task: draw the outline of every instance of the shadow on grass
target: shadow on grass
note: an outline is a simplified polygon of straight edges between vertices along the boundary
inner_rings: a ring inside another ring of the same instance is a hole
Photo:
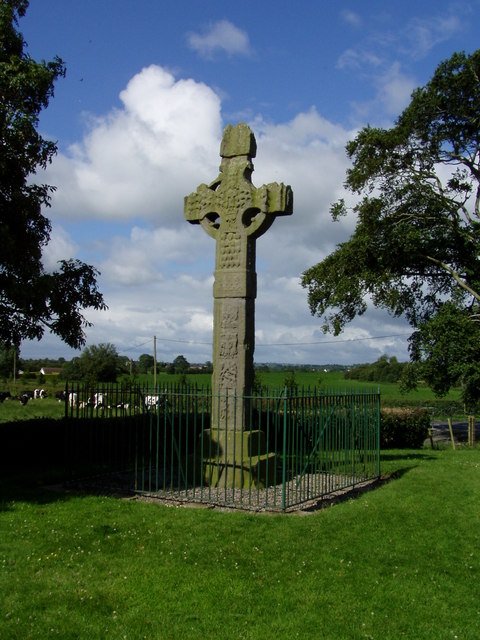
[[[18,466],[0,469],[0,513],[12,510],[14,503],[21,501],[38,505],[64,502],[78,497],[95,496],[106,496],[118,498],[131,497],[131,492],[114,491],[99,487],[95,489],[78,481],[72,485],[66,477],[64,468],[27,467],[23,469]],[[300,506],[297,512],[309,513],[342,502],[357,498],[365,493],[376,489],[394,480],[400,479],[408,472],[424,462],[434,461],[439,458],[432,452],[417,450],[389,450],[381,452],[381,462],[386,463],[388,468],[380,477],[324,497],[311,504]]]
[[[14,468],[5,468],[0,471],[0,513],[12,510],[12,503],[21,501],[40,505],[67,501],[82,493],[67,491],[64,486],[65,475],[63,469],[47,469],[30,467],[23,469],[18,466]],[[58,490],[51,490],[57,485]]]

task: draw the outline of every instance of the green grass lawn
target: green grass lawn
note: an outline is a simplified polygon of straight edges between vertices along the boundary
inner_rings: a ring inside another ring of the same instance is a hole
[[[26,405],[22,405],[18,400],[9,399],[0,404],[0,422],[6,422],[20,420],[29,420],[37,418],[60,418],[64,416],[65,412],[65,406],[63,402],[59,402],[54,398],[44,398],[46,399],[30,400]]]
[[[143,502],[45,491],[27,479],[2,481],[0,510],[0,639],[15,639],[173,639],[324,639],[341,640],[362,639],[397,640],[401,638],[443,640],[478,640],[480,624],[480,449],[383,452],[382,472],[395,473],[397,478],[363,495],[309,515],[258,515],[201,509],[178,508]]]

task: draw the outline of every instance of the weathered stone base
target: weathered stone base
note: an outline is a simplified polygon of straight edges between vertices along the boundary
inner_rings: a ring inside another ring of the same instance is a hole
[[[276,454],[266,452],[265,433],[259,430],[245,431],[217,430],[204,430],[201,443],[203,474],[203,480],[208,486],[231,489],[236,488],[264,488],[276,484]]]

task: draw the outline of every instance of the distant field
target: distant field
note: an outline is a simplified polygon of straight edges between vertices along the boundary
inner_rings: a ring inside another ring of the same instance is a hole
[[[345,391],[356,390],[380,392],[382,406],[420,406],[432,408],[432,414],[436,417],[444,417],[448,412],[450,406],[456,405],[455,414],[459,413],[459,389],[454,390],[441,400],[436,398],[431,390],[426,387],[421,387],[417,390],[405,394],[401,393],[397,384],[382,384],[345,380],[343,371],[321,372],[309,372],[295,371],[293,375],[299,389],[316,387],[320,390],[329,391]],[[26,406],[22,406],[18,400],[7,400],[0,405],[0,422],[46,417],[58,418],[62,416],[64,411],[64,405],[53,398],[54,390],[60,388],[57,380],[56,388],[44,385],[50,397],[43,400],[30,400]],[[292,371],[261,372],[257,377],[263,386],[273,389],[282,389],[285,385],[287,380],[292,378]],[[188,382],[202,386],[210,386],[211,374],[191,374],[187,376]],[[160,389],[167,384],[172,384],[179,381],[179,376],[160,373],[157,377],[157,384]],[[9,389],[17,394],[26,389],[33,389],[39,386],[34,380],[29,384],[17,385],[17,390]],[[142,385],[153,385],[153,376],[136,376],[135,381]],[[0,390],[6,390],[9,385],[3,385]]]
[[[382,398],[400,402],[405,401],[409,404],[416,401],[423,403],[427,401],[433,401],[435,397],[432,391],[423,385],[416,390],[402,395],[397,384],[393,383],[360,382],[353,380],[345,380],[343,371],[332,371],[328,372],[318,371],[313,372],[284,370],[280,371],[261,372],[257,373],[257,378],[263,386],[274,389],[281,389],[285,386],[287,379],[291,378],[293,373],[294,379],[299,388],[316,387],[324,391],[337,390],[343,391],[353,389],[371,391],[379,390]],[[188,374],[187,378],[188,382],[204,386],[210,385],[211,374]],[[157,377],[158,386],[174,383],[179,380],[179,376],[160,373]],[[459,398],[459,390],[455,389],[446,396],[447,401],[456,402]],[[153,380],[151,376],[138,376],[138,381],[142,384],[152,384]]]
[[[299,387],[316,387],[321,390],[328,391],[347,391],[356,390],[380,392],[382,406],[414,406],[431,407],[434,414],[444,414],[450,405],[458,405],[460,401],[460,389],[453,389],[446,397],[439,400],[427,386],[419,386],[417,390],[402,394],[397,383],[360,382],[353,380],[345,379],[343,371],[332,371],[330,372],[294,372],[294,378]],[[282,388],[285,384],[285,379],[291,377],[292,372],[269,372],[260,374],[260,382],[269,387]]]
[[[393,401],[396,406],[404,403],[408,405],[417,404],[434,403],[438,400],[430,389],[425,386],[420,386],[417,390],[404,394],[400,392],[398,384],[394,383],[359,382],[355,380],[345,379],[343,371],[320,372],[297,371],[293,372],[287,370],[283,371],[260,372],[257,377],[263,386],[274,389],[282,389],[293,374],[294,379],[299,389],[315,387],[320,390],[329,391],[343,391],[356,390],[380,392],[383,404]],[[197,374],[187,376],[188,381],[202,385],[210,385],[210,374]],[[460,395],[459,389],[454,389],[442,400],[446,403],[459,401]],[[176,380],[176,376],[164,374],[158,377],[158,384]]]

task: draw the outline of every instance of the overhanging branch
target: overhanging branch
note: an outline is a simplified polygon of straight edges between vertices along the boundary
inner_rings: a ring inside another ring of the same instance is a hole
[[[473,290],[455,270],[447,264],[442,261],[427,255],[426,254],[425,258],[437,265],[443,269],[450,274],[457,284],[465,291],[471,295],[480,303],[480,294]]]

